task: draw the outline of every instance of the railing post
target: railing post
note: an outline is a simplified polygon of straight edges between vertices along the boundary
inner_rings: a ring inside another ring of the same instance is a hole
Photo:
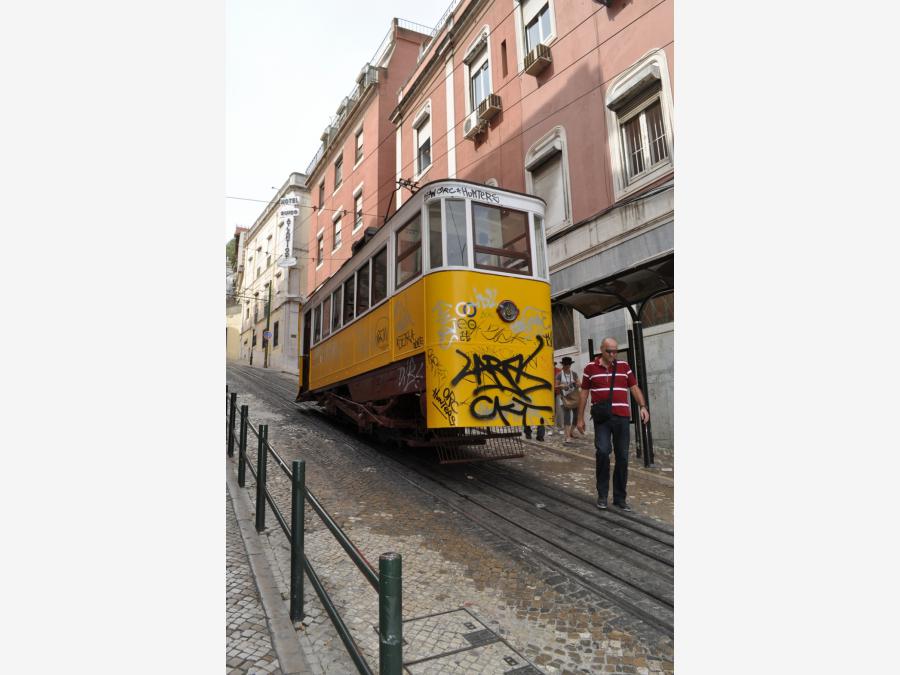
[[[245,475],[246,471],[245,464],[247,460],[246,457],[247,444],[248,422],[249,415],[247,405],[240,406],[240,421],[239,444],[238,480],[238,484],[241,488],[245,487]]]
[[[258,457],[257,477],[256,512],[256,521],[255,525],[257,532],[262,532],[265,528],[265,496],[266,474],[267,446],[267,425],[259,425],[259,432]]]
[[[402,556],[398,553],[384,553],[379,559],[379,675],[400,675],[402,668]]]
[[[293,460],[292,465],[292,489],[291,554],[290,617],[293,622],[300,621],[304,618],[303,604],[304,592],[303,562],[304,558],[304,539],[305,487],[305,460]]]
[[[230,393],[230,402],[228,422],[228,442],[227,446],[228,450],[228,456],[233,458],[234,452],[234,433],[236,408],[237,392]]]

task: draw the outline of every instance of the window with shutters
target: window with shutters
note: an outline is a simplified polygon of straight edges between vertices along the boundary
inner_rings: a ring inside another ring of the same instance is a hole
[[[545,200],[546,204],[545,215],[545,228],[547,234],[551,234],[572,222],[568,167],[568,154],[564,127],[557,126],[531,146],[525,157],[526,191]]]
[[[432,162],[431,155],[431,119],[430,114],[426,113],[416,120],[413,127],[414,135],[414,145],[416,153],[416,177],[420,176],[430,167]]]
[[[353,192],[354,204],[354,216],[352,233],[356,233],[363,223],[363,186],[361,185]]]
[[[359,128],[355,135],[355,162],[358,163],[363,157],[363,129]]]
[[[487,96],[492,93],[491,78],[490,39],[490,28],[485,25],[466,49],[463,58],[463,80],[466,84],[464,91],[466,114],[472,113]]]
[[[342,182],[342,171],[343,157],[341,154],[334,163],[334,190],[336,191]]]
[[[316,268],[320,267],[324,261],[324,233],[319,233],[317,237],[317,247]]]
[[[654,50],[614,80],[606,94],[606,108],[615,196],[619,199],[668,174],[673,168],[672,153],[671,98],[665,54],[662,50]]]

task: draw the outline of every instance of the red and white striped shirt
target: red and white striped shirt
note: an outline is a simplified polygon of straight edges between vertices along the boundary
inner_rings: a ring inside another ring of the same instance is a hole
[[[591,392],[591,404],[607,400],[609,395],[610,381],[613,368],[607,368],[599,357],[595,361],[588,363],[585,367],[581,385],[581,388]],[[615,382],[613,386],[612,413],[619,416],[630,417],[631,412],[628,395],[629,388],[637,384],[636,378],[628,363],[623,361],[617,361],[615,367]]]

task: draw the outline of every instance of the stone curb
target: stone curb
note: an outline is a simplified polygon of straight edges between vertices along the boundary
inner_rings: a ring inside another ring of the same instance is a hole
[[[576,452],[555,447],[551,444],[544,442],[540,442],[522,437],[521,441],[534,447],[549,450],[553,452],[578,459],[593,465],[595,461],[594,456],[589,456]],[[674,479],[663,476],[648,470],[642,466],[635,466],[629,457],[628,468],[629,473],[636,472],[642,476],[666,486],[674,487]]]
[[[256,584],[267,621],[272,644],[283,675],[308,675],[313,672],[301,651],[296,633],[270,567],[263,552],[250,510],[249,496],[238,486],[236,476],[226,461],[226,484],[249,560],[252,575]]]

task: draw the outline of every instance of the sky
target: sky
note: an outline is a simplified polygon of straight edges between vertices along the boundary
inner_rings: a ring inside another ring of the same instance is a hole
[[[373,57],[394,16],[431,28],[450,5],[452,0],[393,0],[389,3],[352,0],[313,2],[306,0],[226,0],[226,145],[225,242],[232,237],[236,226],[251,226],[266,204],[292,171],[303,172],[319,146],[319,138],[341,100],[349,93],[362,66]]]

